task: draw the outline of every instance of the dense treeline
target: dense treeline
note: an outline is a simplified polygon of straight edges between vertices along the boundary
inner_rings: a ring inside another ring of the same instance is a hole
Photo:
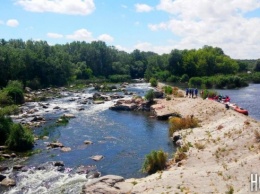
[[[127,80],[133,78],[139,78],[143,77],[150,81],[151,77],[161,81],[176,82],[188,82],[190,78],[218,75],[232,75],[250,70],[260,71],[256,61],[254,67],[252,65],[255,60],[235,60],[224,54],[221,48],[206,46],[197,50],[174,50],[169,54],[158,55],[152,52],[142,52],[136,49],[131,53],[117,50],[114,46],[107,46],[103,41],[94,41],[90,43],[82,42],[74,42],[61,45],[55,45],[51,46],[45,41],[31,41],[33,40],[24,41],[19,39],[7,41],[1,38],[0,43],[0,86],[4,87],[11,80],[18,80],[22,82],[24,86],[28,86],[35,89],[51,86],[61,86],[76,80],[81,80],[97,78],[100,79],[108,79],[114,82]],[[255,80],[258,80],[258,74],[255,74]]]

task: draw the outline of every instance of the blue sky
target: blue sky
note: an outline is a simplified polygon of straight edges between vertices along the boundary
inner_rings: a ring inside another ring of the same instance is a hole
[[[0,38],[7,40],[11,39],[36,40],[46,40],[50,45],[59,44],[63,44],[74,41],[83,41],[90,42],[94,40],[100,40],[104,41],[109,45],[115,46],[120,50],[124,50],[130,52],[136,49],[144,51],[152,51],[159,54],[168,53],[173,49],[197,49],[207,45],[222,48],[227,55],[237,59],[260,59],[260,0],[146,0],[1,0],[0,11]]]

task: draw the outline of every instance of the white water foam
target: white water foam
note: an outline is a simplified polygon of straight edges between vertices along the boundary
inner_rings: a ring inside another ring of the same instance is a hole
[[[87,182],[88,180],[85,174],[73,174],[65,173],[53,170],[38,170],[30,169],[30,170],[26,172],[22,172],[18,173],[17,178],[17,183],[16,187],[13,188],[7,192],[4,193],[7,194],[21,194],[19,193],[28,194],[35,194],[44,193],[48,194],[51,193],[55,194],[64,193],[72,193],[74,194],[81,193],[83,184]]]

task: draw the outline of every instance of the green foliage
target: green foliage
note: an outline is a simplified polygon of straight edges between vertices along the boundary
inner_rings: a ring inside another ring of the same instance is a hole
[[[191,87],[204,88],[210,88],[215,87],[220,89],[227,88],[236,88],[248,86],[248,84],[245,79],[238,76],[228,75],[219,75],[217,76],[213,76],[209,77],[203,76],[205,77],[194,77],[190,78],[189,82],[189,86]]]
[[[260,72],[257,72],[252,74],[252,79],[253,83],[260,83]]]
[[[164,88],[163,89],[165,94],[169,94],[169,95],[173,93],[173,90],[171,86],[166,85],[162,87]]]
[[[167,158],[168,154],[161,150],[157,151],[152,151],[151,153],[147,154],[145,160],[143,164],[142,171],[149,174],[152,174],[160,170],[163,170],[166,166]]]
[[[7,86],[3,89],[3,92],[6,92],[7,94],[12,100],[15,104],[20,104],[24,103],[23,87],[22,83],[16,80],[17,81],[9,81]]]
[[[197,88],[201,86],[203,83],[203,79],[199,77],[193,77],[189,79],[189,87],[197,87]]]
[[[149,81],[152,87],[157,87],[158,83],[158,82],[155,78],[151,78]]]
[[[211,76],[219,74],[227,75],[254,69],[258,71],[258,67],[255,60],[234,60],[225,54],[221,48],[209,46],[205,45],[202,49],[183,50],[173,49],[170,54],[159,55],[152,52],[143,52],[139,50],[135,50],[131,53],[127,53],[119,50],[112,46],[107,46],[105,42],[99,41],[94,41],[90,43],[76,41],[62,45],[55,45],[51,46],[45,41],[35,41],[29,40],[24,42],[20,39],[16,40],[11,40],[7,41],[3,40],[4,44],[0,44],[0,86],[4,87],[11,80],[18,80],[31,88],[36,89],[52,86],[62,86],[66,85],[72,81],[100,78],[110,78],[113,83],[128,78],[144,78],[148,81],[153,77],[160,81],[175,82],[187,82],[188,78],[196,77]],[[8,94],[17,103],[22,103],[21,93],[15,89],[11,89]],[[212,82],[201,83],[209,88]],[[230,84],[224,87],[241,87],[234,84]],[[9,102],[6,98],[3,102]]]
[[[113,83],[124,82],[129,81],[131,79],[130,75],[111,75],[110,77],[109,75],[109,80]]]
[[[69,122],[69,118],[64,116],[61,116],[59,120],[57,122],[58,125],[67,125]]]
[[[187,74],[183,74],[180,79],[180,82],[185,83],[183,82],[188,82],[189,80],[189,76]]]
[[[255,66],[254,71],[259,72],[260,72],[260,60],[259,58],[256,62]]]
[[[155,95],[154,94],[154,90],[150,89],[150,91],[149,89],[145,95],[145,99],[149,101],[149,102],[153,102]]]
[[[175,83],[180,81],[180,77],[172,75],[169,77],[168,77],[166,81],[169,82]]]
[[[12,119],[8,116],[8,115],[16,113],[19,111],[18,107],[14,105],[10,106],[8,106],[0,109],[0,143],[1,145],[5,144],[6,145],[11,149],[17,151],[24,151],[29,149],[33,147],[34,139],[31,131],[28,129],[19,124],[13,123]]]
[[[31,149],[33,147],[34,139],[34,138],[30,129],[26,128],[19,124],[13,123],[11,126],[10,130],[9,135],[6,141],[6,145],[10,148],[9,149],[17,151],[23,151]]]
[[[0,91],[0,105],[3,106],[9,105],[12,104],[12,98],[9,96],[7,91],[2,91],[4,90]]]
[[[204,99],[205,99],[209,97],[210,98],[212,98],[218,95],[219,94],[215,91],[211,90],[203,90],[203,93],[201,93],[201,97]]]
[[[9,135],[10,129],[13,123],[11,119],[12,118],[6,117],[7,116],[1,114],[0,117],[0,143],[1,145],[5,144],[5,142],[7,139]],[[0,109],[1,111],[2,113],[2,109]]]

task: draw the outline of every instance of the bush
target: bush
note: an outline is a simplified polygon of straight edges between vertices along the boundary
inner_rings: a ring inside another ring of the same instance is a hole
[[[169,123],[170,124],[169,131],[169,136],[172,136],[173,133],[179,130],[185,129],[198,127],[199,126],[198,121],[197,119],[193,117],[189,117],[187,116],[186,118],[174,117],[170,118]]]
[[[151,78],[149,81],[152,87],[157,87],[158,83],[158,82],[155,78]]]
[[[0,105],[4,106],[12,104],[12,98],[8,95],[7,91],[0,91]]]
[[[143,164],[142,171],[149,174],[152,174],[160,170],[162,170],[166,167],[167,157],[169,155],[161,150],[158,151],[152,151],[150,154],[146,155],[146,156],[145,160]]]
[[[153,102],[153,101],[155,97],[154,92],[155,91],[151,89],[151,90],[148,91],[145,95],[145,99],[149,101],[149,102]]]
[[[25,151],[30,149],[33,147],[34,139],[34,138],[30,130],[29,129],[24,127],[20,124],[13,123],[11,126],[10,131],[10,133],[7,140],[6,141],[6,145],[7,145],[9,149],[16,151]]]
[[[215,91],[209,90],[203,90],[202,94],[201,92],[201,96],[204,100],[205,99],[209,97],[210,98],[212,98],[218,95],[219,94]]]
[[[129,75],[113,75],[109,76],[110,83],[111,82],[115,83],[129,81],[131,78]]]
[[[3,115],[0,115],[0,143],[1,145],[5,144],[6,139],[7,140],[11,126],[13,123],[11,119],[12,118],[7,117]]]
[[[163,85],[163,89],[165,93],[165,94],[169,94],[169,95],[173,93],[173,90],[171,86],[166,86],[168,85],[164,86]]]
[[[24,103],[23,86],[21,83],[22,82],[16,81],[9,81],[7,86],[6,87],[3,91],[7,93],[8,96],[10,96],[13,102],[13,103],[17,104],[21,104]]]
[[[253,83],[260,83],[260,72],[257,72],[252,74],[252,79]]]

